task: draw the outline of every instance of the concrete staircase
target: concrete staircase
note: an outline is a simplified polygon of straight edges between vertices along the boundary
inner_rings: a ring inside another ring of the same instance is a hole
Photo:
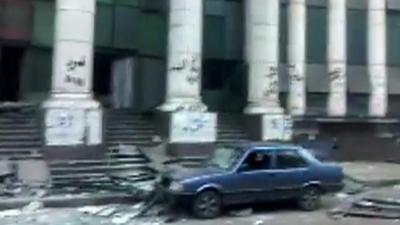
[[[250,141],[250,139],[246,131],[244,119],[242,115],[224,114],[219,114],[218,117],[218,124],[217,143],[222,143],[220,144],[229,143],[233,143]]]
[[[150,115],[141,114],[131,110],[106,110],[105,135],[105,143],[109,146],[127,145],[144,146],[150,146],[158,144],[154,139],[157,135],[155,128],[152,121],[153,117]]]
[[[79,191],[86,190],[92,190],[98,188],[105,190],[118,190],[120,183],[125,182],[133,184],[155,180],[156,172],[152,169],[149,166],[150,161],[141,151],[131,147],[123,148],[112,148],[107,152],[106,159],[99,160],[54,161],[49,164],[51,181],[53,188],[61,188],[72,187],[79,188]]]
[[[41,149],[42,145],[41,128],[39,114],[35,108],[25,107],[12,109],[8,108],[0,108],[0,159],[17,160],[32,159],[42,158]]]

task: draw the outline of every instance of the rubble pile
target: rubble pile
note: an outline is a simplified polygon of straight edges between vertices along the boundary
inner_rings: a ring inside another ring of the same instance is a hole
[[[396,185],[392,187],[379,189],[364,193],[359,196],[352,199],[348,202],[330,211],[329,214],[332,218],[349,217],[357,217],[372,218],[389,219],[400,220],[400,198],[399,189]]]

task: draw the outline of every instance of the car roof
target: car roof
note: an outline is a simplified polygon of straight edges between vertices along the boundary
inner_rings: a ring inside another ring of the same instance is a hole
[[[225,144],[224,146],[239,148],[244,151],[246,151],[250,149],[259,148],[266,148],[264,147],[271,148],[295,148],[300,146],[298,146],[290,143],[280,142],[247,142],[245,143],[241,143]]]

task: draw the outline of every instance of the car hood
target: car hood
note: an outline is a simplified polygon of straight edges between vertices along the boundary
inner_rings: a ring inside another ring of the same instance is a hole
[[[166,171],[164,175],[175,181],[182,181],[187,179],[198,178],[206,176],[217,175],[225,173],[225,171],[217,168],[211,167],[190,168],[180,167],[174,167]]]

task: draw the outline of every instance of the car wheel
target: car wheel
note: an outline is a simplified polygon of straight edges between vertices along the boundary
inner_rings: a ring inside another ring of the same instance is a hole
[[[298,201],[298,203],[301,209],[307,211],[312,211],[316,210],[320,207],[321,199],[321,193],[318,187],[308,187],[304,189],[301,196]]]
[[[194,213],[197,217],[207,219],[214,218],[220,215],[222,206],[221,196],[215,191],[206,191],[199,193],[194,199],[192,208]]]

